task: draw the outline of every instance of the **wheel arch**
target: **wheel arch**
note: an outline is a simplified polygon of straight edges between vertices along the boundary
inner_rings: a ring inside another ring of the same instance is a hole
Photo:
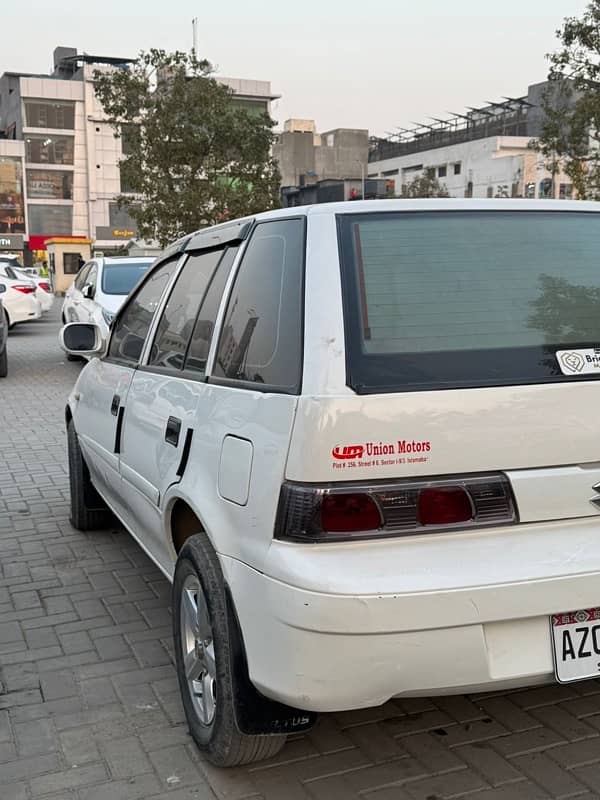
[[[197,511],[181,496],[175,496],[170,499],[167,509],[166,518],[166,532],[169,544],[175,556],[178,555],[186,541],[192,536],[198,533],[205,533],[214,547],[214,543],[205,525]]]

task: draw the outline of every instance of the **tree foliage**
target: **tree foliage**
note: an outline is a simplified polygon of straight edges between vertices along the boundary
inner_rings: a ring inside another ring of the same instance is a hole
[[[436,178],[433,170],[427,169],[421,176],[417,176],[410,182],[402,186],[401,198],[440,198],[449,197],[448,189]]]
[[[121,164],[122,192],[125,186],[128,194],[118,197],[120,205],[127,207],[143,238],[155,238],[164,244],[186,233],[210,225],[278,206],[279,172],[271,153],[274,122],[268,115],[238,107],[231,90],[212,78],[212,64],[191,54],[154,49],[142,54],[129,69],[95,71],[94,82],[96,94],[117,136],[122,136],[125,154]]]
[[[549,162],[548,168],[555,174],[560,164],[571,179],[577,195],[582,199],[600,199],[600,0],[592,0],[579,18],[571,17],[565,19],[562,28],[557,31],[560,48],[550,56],[549,89],[545,94],[542,104],[545,116],[542,134],[535,146]]]

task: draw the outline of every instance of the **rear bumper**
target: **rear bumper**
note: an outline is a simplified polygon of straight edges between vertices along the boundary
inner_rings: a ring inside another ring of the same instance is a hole
[[[549,616],[554,613],[600,606],[600,526],[597,520],[564,524],[565,560],[563,574],[549,574],[526,580],[485,581],[510,563],[499,550],[495,564],[481,562],[477,576],[472,574],[468,583],[460,564],[446,563],[462,585],[432,587],[427,564],[422,564],[421,590],[416,589],[414,573],[408,582],[399,568],[396,579],[398,592],[375,594],[335,594],[336,575],[324,576],[322,590],[301,588],[267,576],[232,558],[220,557],[242,628],[252,682],[267,696],[310,711],[334,711],[379,705],[396,696],[452,693],[489,690],[547,682],[554,679]],[[568,550],[575,528],[585,537],[593,527],[597,536],[594,550],[587,550],[590,568],[585,569],[585,551]],[[364,581],[360,571],[351,576],[340,552],[338,567],[346,584],[353,577],[358,588]],[[543,536],[543,526],[532,526],[523,536]],[[320,573],[320,553],[314,551],[314,569]],[[545,531],[549,539],[558,533],[551,524]],[[363,559],[363,572],[369,572],[369,563]],[[409,593],[403,588],[407,582],[412,584]]]

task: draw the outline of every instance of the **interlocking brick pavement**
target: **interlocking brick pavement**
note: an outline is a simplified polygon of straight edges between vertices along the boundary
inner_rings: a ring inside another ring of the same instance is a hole
[[[16,328],[9,337],[9,378],[0,381],[0,800],[359,800],[444,800],[451,797],[478,800],[535,800],[539,798],[600,798],[600,681],[547,687],[484,696],[396,700],[381,708],[323,716],[314,731],[292,738],[281,754],[271,761],[245,768],[219,770],[205,763],[192,743],[185,726],[171,654],[169,585],[129,536],[118,528],[90,534],[77,533],[68,522],[68,494],[63,413],[66,397],[81,367],[65,361],[58,346],[57,308],[48,319]]]

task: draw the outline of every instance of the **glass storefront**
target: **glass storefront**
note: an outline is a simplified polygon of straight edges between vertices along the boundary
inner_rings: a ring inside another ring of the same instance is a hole
[[[74,136],[58,136],[38,134],[28,134],[25,136],[26,148],[26,160],[31,163],[40,164],[74,165]]]
[[[53,199],[72,200],[73,176],[72,171],[38,170],[27,169],[27,189],[29,199]]]
[[[23,173],[21,159],[8,156],[0,156],[0,233],[25,233],[24,201],[23,188]]]
[[[73,211],[72,206],[58,206],[38,204],[28,204],[29,230],[29,235],[51,235],[56,236],[65,235],[69,236],[72,235],[72,221]]]
[[[26,127],[43,128],[65,130],[74,130],[74,126],[75,106],[74,102],[64,101],[40,100],[25,100],[25,123]]]

